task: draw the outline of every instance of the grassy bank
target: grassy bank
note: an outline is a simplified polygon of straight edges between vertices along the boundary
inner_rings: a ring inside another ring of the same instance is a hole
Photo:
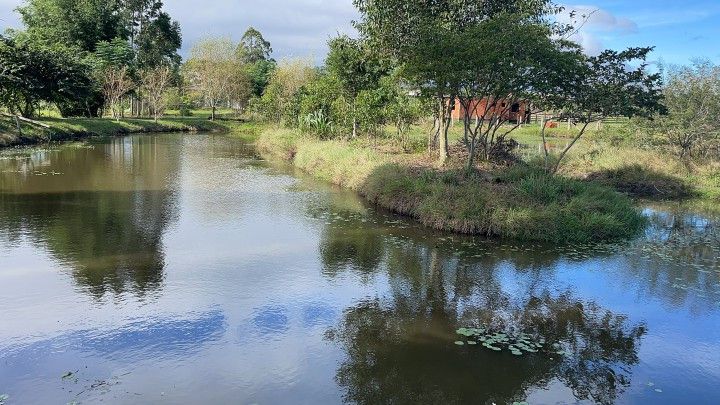
[[[662,201],[680,201],[707,206],[720,204],[720,161],[682,160],[669,151],[659,147],[650,148],[641,146],[626,124],[615,123],[599,126],[592,126],[569,154],[560,174],[568,177],[583,180],[591,180],[613,188],[622,193],[638,198]],[[533,124],[518,128],[509,136],[524,146],[518,152],[524,160],[532,162],[542,158],[542,142],[539,125]],[[568,129],[567,124],[560,124],[557,128],[547,129],[547,140],[549,147],[556,152],[565,147],[575,134],[576,129]],[[427,129],[418,126],[413,128],[411,144],[420,146],[418,150],[423,150]],[[462,126],[456,125],[451,133],[451,141],[458,143],[462,135]]]
[[[355,190],[375,204],[398,213],[410,216],[432,228],[463,233],[505,237],[526,240],[560,242],[583,242],[631,237],[643,228],[645,221],[630,200],[607,187],[595,183],[560,177],[550,177],[526,165],[520,165],[510,168],[499,168],[468,175],[461,169],[437,169],[424,164],[426,157],[419,154],[405,154],[381,152],[382,148],[370,148],[345,141],[323,141],[303,136],[296,131],[283,129],[268,129],[261,134],[257,142],[259,151],[291,161],[294,165],[318,178]]]
[[[242,127],[242,123],[234,121],[225,121],[221,120],[211,121],[204,118],[164,118],[157,121],[150,119],[123,119],[119,121],[98,118],[92,119],[85,119],[81,118],[73,119],[44,118],[37,121],[50,127],[46,128],[28,123],[22,123],[21,128],[22,135],[18,132],[15,122],[6,117],[0,117],[0,147],[38,144],[57,141],[76,140],[96,136],[116,136],[137,133],[188,132],[230,132]]]
[[[708,161],[704,162],[682,160],[672,154],[663,151],[634,148],[627,146],[615,146],[594,142],[583,145],[572,155],[562,170],[565,175],[580,178],[588,178],[634,196],[656,200],[694,200],[707,203],[720,203],[720,163]]]

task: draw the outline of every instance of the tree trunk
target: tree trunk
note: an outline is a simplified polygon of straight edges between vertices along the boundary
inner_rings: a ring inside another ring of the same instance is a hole
[[[437,145],[437,141],[441,130],[440,118],[439,117],[440,115],[436,113],[434,119],[432,131],[428,134],[428,152],[432,152]]]
[[[439,154],[440,162],[443,166],[450,157],[449,148],[448,134],[453,122],[452,115],[452,111],[454,110],[455,96],[451,95],[446,104],[445,101],[445,97],[441,98],[442,108],[441,125],[442,125],[440,137],[440,148]]]
[[[19,118],[16,115],[15,117],[15,121],[18,133],[18,136],[21,138],[23,135]]]
[[[451,124],[451,119],[444,117],[442,121],[442,125],[443,127],[439,138],[440,144],[439,158],[442,165],[446,163],[449,157],[449,149],[448,134]]]
[[[212,107],[211,117],[211,121],[214,121],[216,116],[216,108],[214,104]]]
[[[469,173],[473,170],[476,150],[476,143],[474,139],[470,141],[469,155],[467,165],[467,172]]]
[[[581,137],[582,137],[590,123],[588,118],[588,122],[586,122],[580,131],[566,147],[560,155],[551,173],[553,175],[557,174],[560,168],[562,162],[570,150]]]

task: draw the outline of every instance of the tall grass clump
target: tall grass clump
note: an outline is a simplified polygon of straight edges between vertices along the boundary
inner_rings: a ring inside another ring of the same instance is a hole
[[[645,219],[627,198],[608,188],[595,184],[548,175],[531,169],[510,169],[513,173],[502,173],[495,182],[489,182],[477,176],[467,176],[461,171],[444,173],[428,170],[419,171],[397,165],[386,165],[373,173],[361,189],[361,193],[374,203],[397,212],[415,217],[426,226],[463,233],[562,243],[617,239],[633,237],[645,227]]]
[[[263,153],[275,156],[288,161],[292,161],[296,155],[298,143],[302,135],[296,130],[281,128],[275,129],[267,129],[261,133],[256,142],[256,147]]]

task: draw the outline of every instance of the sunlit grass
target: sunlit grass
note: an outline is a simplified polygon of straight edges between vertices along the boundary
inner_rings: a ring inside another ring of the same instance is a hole
[[[373,203],[396,212],[414,217],[427,226],[438,229],[529,240],[561,242],[582,242],[630,237],[643,228],[644,219],[627,198],[602,185],[558,176],[550,176],[525,164],[490,172],[470,174],[461,169],[440,169],[415,164],[423,155],[403,153],[382,153],[382,148],[358,147],[357,142],[339,141],[322,141],[289,129],[267,129],[260,136],[257,145],[262,152],[272,154],[293,162],[296,166],[318,178],[358,191]]]

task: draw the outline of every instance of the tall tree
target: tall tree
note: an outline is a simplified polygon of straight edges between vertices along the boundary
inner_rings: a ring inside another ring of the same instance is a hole
[[[358,96],[361,92],[366,91],[380,87],[380,79],[390,73],[389,63],[383,63],[378,54],[372,51],[364,41],[344,36],[340,36],[329,41],[329,51],[326,61],[328,73],[338,78],[346,93],[346,98],[350,103],[350,109],[352,117],[352,136],[356,138],[358,127],[358,121],[356,103]]]
[[[128,32],[122,22],[121,2],[117,0],[28,0],[26,5],[17,8],[26,27],[26,35],[33,44],[51,48],[63,47],[86,52],[94,52],[98,43],[102,41],[110,41],[116,38],[128,39]]]
[[[270,43],[263,37],[262,33],[253,27],[249,27],[241,38],[237,48],[237,52],[243,63],[252,64],[261,61],[268,61],[273,51]]]
[[[195,91],[204,98],[205,102],[211,109],[211,119],[215,120],[217,107],[223,102],[246,104],[249,97],[250,84],[244,66],[235,54],[236,45],[230,40],[225,38],[208,38],[197,43],[191,50],[191,56],[186,65],[187,75]]]
[[[575,124],[579,127],[574,137],[555,159],[551,159],[546,142],[544,142],[545,163],[546,170],[552,174],[557,173],[564,158],[584,134],[591,123],[601,121],[610,117],[651,117],[656,114],[665,112],[665,108],[662,104],[661,78],[659,74],[648,74],[646,58],[653,48],[630,48],[621,52],[607,50],[596,56],[588,57],[569,74],[564,76],[562,85],[555,89],[551,89],[552,93],[547,97],[545,107],[555,112],[554,118],[565,120]],[[541,130],[542,137],[545,141],[545,124]]]
[[[178,22],[172,20],[169,14],[165,12],[159,12],[156,17],[146,22],[137,36],[136,40],[137,50],[137,64],[142,68],[155,68],[161,66],[169,66],[173,68],[179,67],[181,58],[178,52],[182,45],[182,36],[180,26]]]
[[[276,62],[271,57],[273,51],[271,45],[256,28],[250,26],[244,34],[239,43],[236,50],[237,56],[246,66],[252,86],[252,92],[254,97],[261,97],[265,90],[269,82],[272,73],[276,66]]]

